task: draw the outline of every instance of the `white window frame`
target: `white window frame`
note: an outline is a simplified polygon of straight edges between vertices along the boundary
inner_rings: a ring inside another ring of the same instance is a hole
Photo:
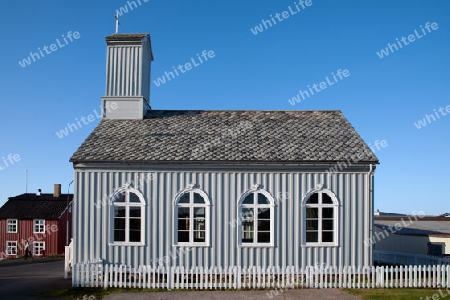
[[[45,242],[43,241],[35,241],[33,242],[32,251],[32,255],[35,256],[41,256],[41,250],[44,250],[45,252]],[[31,248],[31,245],[30,246]]]
[[[109,227],[110,231],[109,246],[145,246],[145,230],[147,222],[145,215],[146,209],[146,202],[144,197],[142,193],[138,190],[134,188],[129,187],[127,188],[122,188],[116,191],[110,200],[110,222]],[[130,230],[129,225],[130,218],[129,213],[129,207],[139,207],[141,210],[141,235],[140,242],[129,242],[129,234]],[[125,207],[125,241],[114,241],[114,215],[116,206],[121,207]],[[125,203],[114,203],[115,196],[119,193],[123,192],[125,193]],[[129,193],[134,193],[140,199],[140,203],[130,203],[129,200],[130,198]]]
[[[275,223],[275,199],[267,190],[263,189],[263,185],[255,185],[249,190],[244,193],[241,197],[238,202],[237,217],[237,239],[238,239],[237,243],[238,247],[274,247]],[[258,230],[257,225],[258,216],[255,213],[253,222],[254,222],[253,230],[254,242],[250,243],[242,242],[243,220],[245,219],[242,213],[242,208],[253,208],[253,211],[256,212],[262,208],[270,209],[270,242],[266,243],[260,243],[256,242]],[[257,204],[257,197],[255,196],[253,204],[241,204],[249,194],[256,194],[261,193],[269,200],[270,204]]]
[[[18,241],[6,241],[6,247],[5,252],[7,256],[17,256],[18,254]],[[15,247],[15,253],[11,253],[11,250],[14,249]],[[13,245],[8,245],[11,243]]]
[[[33,233],[45,233],[45,219],[34,219],[33,222]],[[37,229],[39,230],[36,230]]]
[[[18,219],[7,219],[7,233],[17,233],[18,231]],[[10,230],[10,226],[14,226],[15,230]]]
[[[192,184],[182,191],[178,193],[173,202],[173,216],[174,224],[173,229],[173,247],[210,247],[210,216],[211,204],[208,195],[195,184]],[[190,216],[193,221],[194,215],[194,208],[204,207],[205,211],[205,242],[194,242],[194,222],[192,221],[190,219],[189,226],[189,242],[178,242],[178,207],[188,207],[190,210]],[[194,204],[193,201],[194,198],[193,193],[197,193],[205,200],[205,204]],[[191,194],[190,195],[190,200],[189,204],[179,204],[178,202],[182,196],[187,193]]]
[[[312,190],[305,195],[302,202],[302,222],[303,226],[302,235],[302,247],[335,247],[339,245],[339,202],[335,194],[331,190],[323,188],[323,185],[319,184],[317,189]],[[318,207],[318,242],[306,242],[306,233],[307,229],[306,218],[306,207]],[[333,242],[322,242],[322,208],[333,208]],[[308,204],[306,203],[309,199],[314,193],[318,193],[319,195],[317,204]],[[333,204],[322,204],[322,194],[327,194],[332,200]]]

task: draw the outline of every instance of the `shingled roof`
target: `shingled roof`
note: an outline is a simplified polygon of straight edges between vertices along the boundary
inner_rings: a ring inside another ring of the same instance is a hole
[[[285,162],[300,163],[345,161],[362,153],[361,163],[379,163],[377,158],[340,111],[185,111],[165,111],[151,110],[143,120],[121,120],[103,119],[73,155],[69,161],[76,163],[85,162],[220,162]]]
[[[63,194],[59,197],[53,197],[53,194],[42,194],[38,196],[35,194],[26,193],[15,197],[10,197],[6,203],[0,208],[0,219],[6,219],[10,218],[17,219],[43,219],[50,220],[58,219],[67,207],[68,194]],[[73,200],[73,194],[69,194],[69,201]]]

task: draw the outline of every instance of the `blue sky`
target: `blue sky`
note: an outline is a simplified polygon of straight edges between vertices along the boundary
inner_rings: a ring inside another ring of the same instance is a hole
[[[77,120],[99,111],[100,98],[105,92],[105,61],[106,49],[104,37],[115,32],[114,14],[117,9],[128,6],[128,13],[122,11],[120,33],[151,33],[154,58],[152,66],[151,105],[155,109],[264,110],[341,110],[367,143],[385,140],[388,146],[375,152],[381,163],[376,170],[375,207],[382,211],[411,213],[419,210],[431,215],[449,212],[449,194],[445,192],[450,180],[450,143],[449,139],[450,117],[438,112],[439,117],[424,119],[425,115],[450,105],[449,78],[450,54],[450,1],[361,1],[357,0],[327,1],[312,0],[310,5],[297,11],[293,0],[261,1],[248,0],[219,2],[202,0],[186,1],[136,1],[132,11],[125,0],[102,1],[22,1],[2,1],[3,14],[0,23],[3,37],[0,79],[2,110],[0,121],[0,205],[8,198],[25,192],[25,174],[28,169],[28,192],[35,192],[39,188],[52,193],[53,183],[61,183],[65,193],[73,177],[73,168],[68,159],[99,122],[98,118],[60,139],[56,133]],[[186,63],[204,50],[214,50],[215,57],[159,87],[152,82],[176,65]],[[350,76],[292,106],[288,100],[315,83],[319,84],[340,69],[349,71]],[[57,38],[63,46],[24,67],[18,63],[40,48],[56,43]],[[415,29],[420,37],[382,58],[376,53],[404,37],[414,34]],[[251,30],[272,16],[287,10],[289,17],[255,35]],[[438,28],[424,34],[426,22],[437,23]],[[65,41],[70,31],[79,33],[79,38]],[[419,129],[414,125],[421,119],[427,124]],[[295,13],[289,13],[289,5]]]

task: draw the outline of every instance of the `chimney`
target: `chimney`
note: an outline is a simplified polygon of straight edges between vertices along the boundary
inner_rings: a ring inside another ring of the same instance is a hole
[[[107,49],[106,66],[106,94],[102,99],[102,117],[105,119],[143,119],[148,110],[150,110],[150,70],[153,59],[150,36],[149,34],[114,34],[106,38]]]
[[[58,198],[61,196],[61,184],[54,184],[54,190],[53,197]]]

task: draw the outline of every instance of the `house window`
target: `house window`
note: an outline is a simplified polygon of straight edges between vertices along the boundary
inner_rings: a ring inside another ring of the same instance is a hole
[[[337,245],[337,221],[338,203],[335,197],[328,191],[323,190],[321,191],[315,191],[311,193],[305,198],[304,207],[304,244],[307,245],[330,246]]]
[[[18,246],[17,248],[18,242],[16,241],[7,241],[6,244],[6,255],[16,255],[19,253],[17,252]]]
[[[266,191],[259,189],[246,192],[241,198],[238,205],[238,240],[239,238],[238,244],[242,246],[273,246],[274,236],[274,201],[271,195]]]
[[[183,191],[177,196],[174,202],[174,216],[176,227],[175,225],[174,240],[174,245],[179,246],[209,246],[209,216],[210,212],[209,209],[210,203],[206,193],[198,189],[191,188]]]
[[[17,219],[8,219],[7,222],[7,233],[17,233],[18,221]]]
[[[111,200],[111,226],[110,241],[114,244],[123,244],[142,245],[144,241],[144,228],[143,224],[145,219],[145,201],[141,193],[135,189],[130,188],[128,189],[122,189],[115,193]]]
[[[33,242],[33,255],[39,256],[43,254],[42,251],[45,250],[45,242]]]
[[[34,222],[34,229],[33,233],[45,233],[45,220],[41,219],[35,219]]]

